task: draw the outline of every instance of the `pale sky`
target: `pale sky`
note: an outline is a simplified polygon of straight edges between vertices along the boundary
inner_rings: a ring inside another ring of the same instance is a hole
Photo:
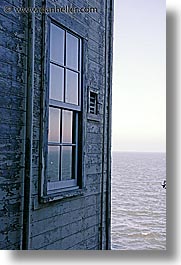
[[[114,45],[113,68],[113,94],[112,147],[112,151],[130,151],[165,152],[166,144],[166,5],[165,0],[114,0]]]

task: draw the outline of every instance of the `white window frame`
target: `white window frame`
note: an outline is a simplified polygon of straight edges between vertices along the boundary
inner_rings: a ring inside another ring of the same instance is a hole
[[[50,26],[52,22],[55,25],[65,32],[65,36],[66,36],[67,33],[72,35],[78,39],[79,46],[78,51],[78,71],[70,67],[66,66],[66,37],[65,37],[64,50],[64,64],[58,63],[50,59],[50,54],[49,57],[49,75],[50,73],[50,64],[55,65],[64,69],[64,78],[66,78],[66,70],[70,70],[77,73],[79,77],[78,80],[78,105],[76,105],[53,99],[49,99],[49,104],[48,109],[51,107],[57,108],[62,111],[63,110],[68,110],[73,112],[74,125],[72,138],[74,138],[75,142],[70,144],[66,143],[47,142],[48,146],[59,146],[60,148],[63,146],[72,146],[72,165],[74,169],[74,179],[66,180],[53,181],[47,182],[47,195],[54,193],[57,193],[61,191],[68,190],[72,190],[79,189],[78,179],[80,174],[78,167],[78,158],[80,151],[81,153],[79,142],[79,129],[80,119],[82,108],[81,103],[82,105],[82,95],[81,88],[82,84],[81,80],[82,76],[82,41],[81,37],[50,20]],[[66,87],[66,81],[64,79],[64,95]],[[49,30],[49,37],[50,35],[50,28]],[[60,172],[58,177],[60,179]],[[73,148],[76,150],[73,152]],[[61,153],[60,155],[60,161],[61,159]],[[50,50],[50,44],[49,47]],[[48,160],[47,163],[48,166]],[[62,123],[62,118],[61,121]],[[74,167],[73,165],[74,162]]]

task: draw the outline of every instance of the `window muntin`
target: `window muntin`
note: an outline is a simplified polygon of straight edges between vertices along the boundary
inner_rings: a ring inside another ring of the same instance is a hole
[[[50,63],[49,94],[49,119],[48,142],[48,179],[47,177],[48,185],[48,192],[56,192],[56,190],[68,187],[73,187],[77,186],[78,152],[78,130],[81,107],[81,90],[80,86],[81,82],[81,73],[80,69],[81,65],[81,39],[68,31],[51,23],[50,28]]]

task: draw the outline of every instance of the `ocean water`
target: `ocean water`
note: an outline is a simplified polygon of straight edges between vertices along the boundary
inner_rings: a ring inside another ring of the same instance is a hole
[[[166,155],[163,153],[140,153],[118,152],[113,152],[112,157],[112,229],[111,233],[112,237],[112,250],[166,250],[166,190],[161,186],[162,181],[166,179]]]

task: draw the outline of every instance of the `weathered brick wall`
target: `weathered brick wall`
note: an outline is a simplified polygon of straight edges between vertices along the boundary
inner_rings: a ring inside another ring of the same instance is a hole
[[[22,213],[23,193],[23,178],[24,156],[24,137],[25,115],[25,97],[26,75],[26,52],[25,27],[25,17],[22,16],[15,13],[6,13],[2,10],[4,6],[9,6],[10,3],[18,6],[23,4],[21,0],[17,1],[1,1],[0,18],[0,249],[19,249],[21,244]]]
[[[73,4],[78,7],[82,7],[89,6],[97,8],[99,13],[66,14],[67,20],[71,24],[82,24],[86,32],[87,42],[86,67],[87,69],[86,82],[86,89],[91,88],[99,93],[99,121],[91,120],[87,114],[84,124],[86,124],[85,147],[85,172],[86,188],[82,196],[75,197],[43,204],[38,202],[39,182],[39,162],[40,152],[39,148],[40,130],[40,99],[42,86],[41,77],[42,73],[41,64],[42,59],[41,55],[42,43],[42,18],[41,14],[35,14],[35,63],[34,86],[33,117],[33,150],[32,177],[32,189],[31,200],[32,204],[30,222],[30,249],[100,249],[101,241],[102,238],[103,244],[102,248],[106,248],[106,206],[107,174],[107,146],[108,136],[106,131],[103,139],[103,120],[108,114],[104,115],[105,75],[105,0],[98,1],[94,0],[85,1],[81,0],[61,0],[53,1],[47,0],[48,4],[51,5],[55,2],[61,6]],[[2,196],[0,204],[1,208],[1,225],[0,236],[1,248],[5,248],[16,249],[21,247],[21,236],[23,193],[24,140],[25,112],[26,64],[26,42],[24,33],[26,18],[25,14],[18,16],[17,14],[9,15],[1,12],[1,30],[3,34],[0,45],[2,51],[0,80],[1,84],[0,91],[1,95],[0,99],[2,112],[1,119],[1,126],[0,145],[2,149],[0,163],[1,163],[0,174],[0,187]],[[18,1],[7,1],[19,6],[23,6],[20,0]],[[50,14],[55,20],[62,14]],[[36,6],[41,6],[41,0],[36,0]],[[102,190],[102,177],[104,174],[104,190]],[[103,234],[101,238],[101,221],[103,226],[102,230]],[[100,198],[103,191],[104,193],[103,199]],[[87,101],[87,92],[84,99]],[[102,215],[101,208],[104,214],[102,221]],[[108,107],[106,103],[106,112]],[[104,157],[102,154],[104,149]]]

